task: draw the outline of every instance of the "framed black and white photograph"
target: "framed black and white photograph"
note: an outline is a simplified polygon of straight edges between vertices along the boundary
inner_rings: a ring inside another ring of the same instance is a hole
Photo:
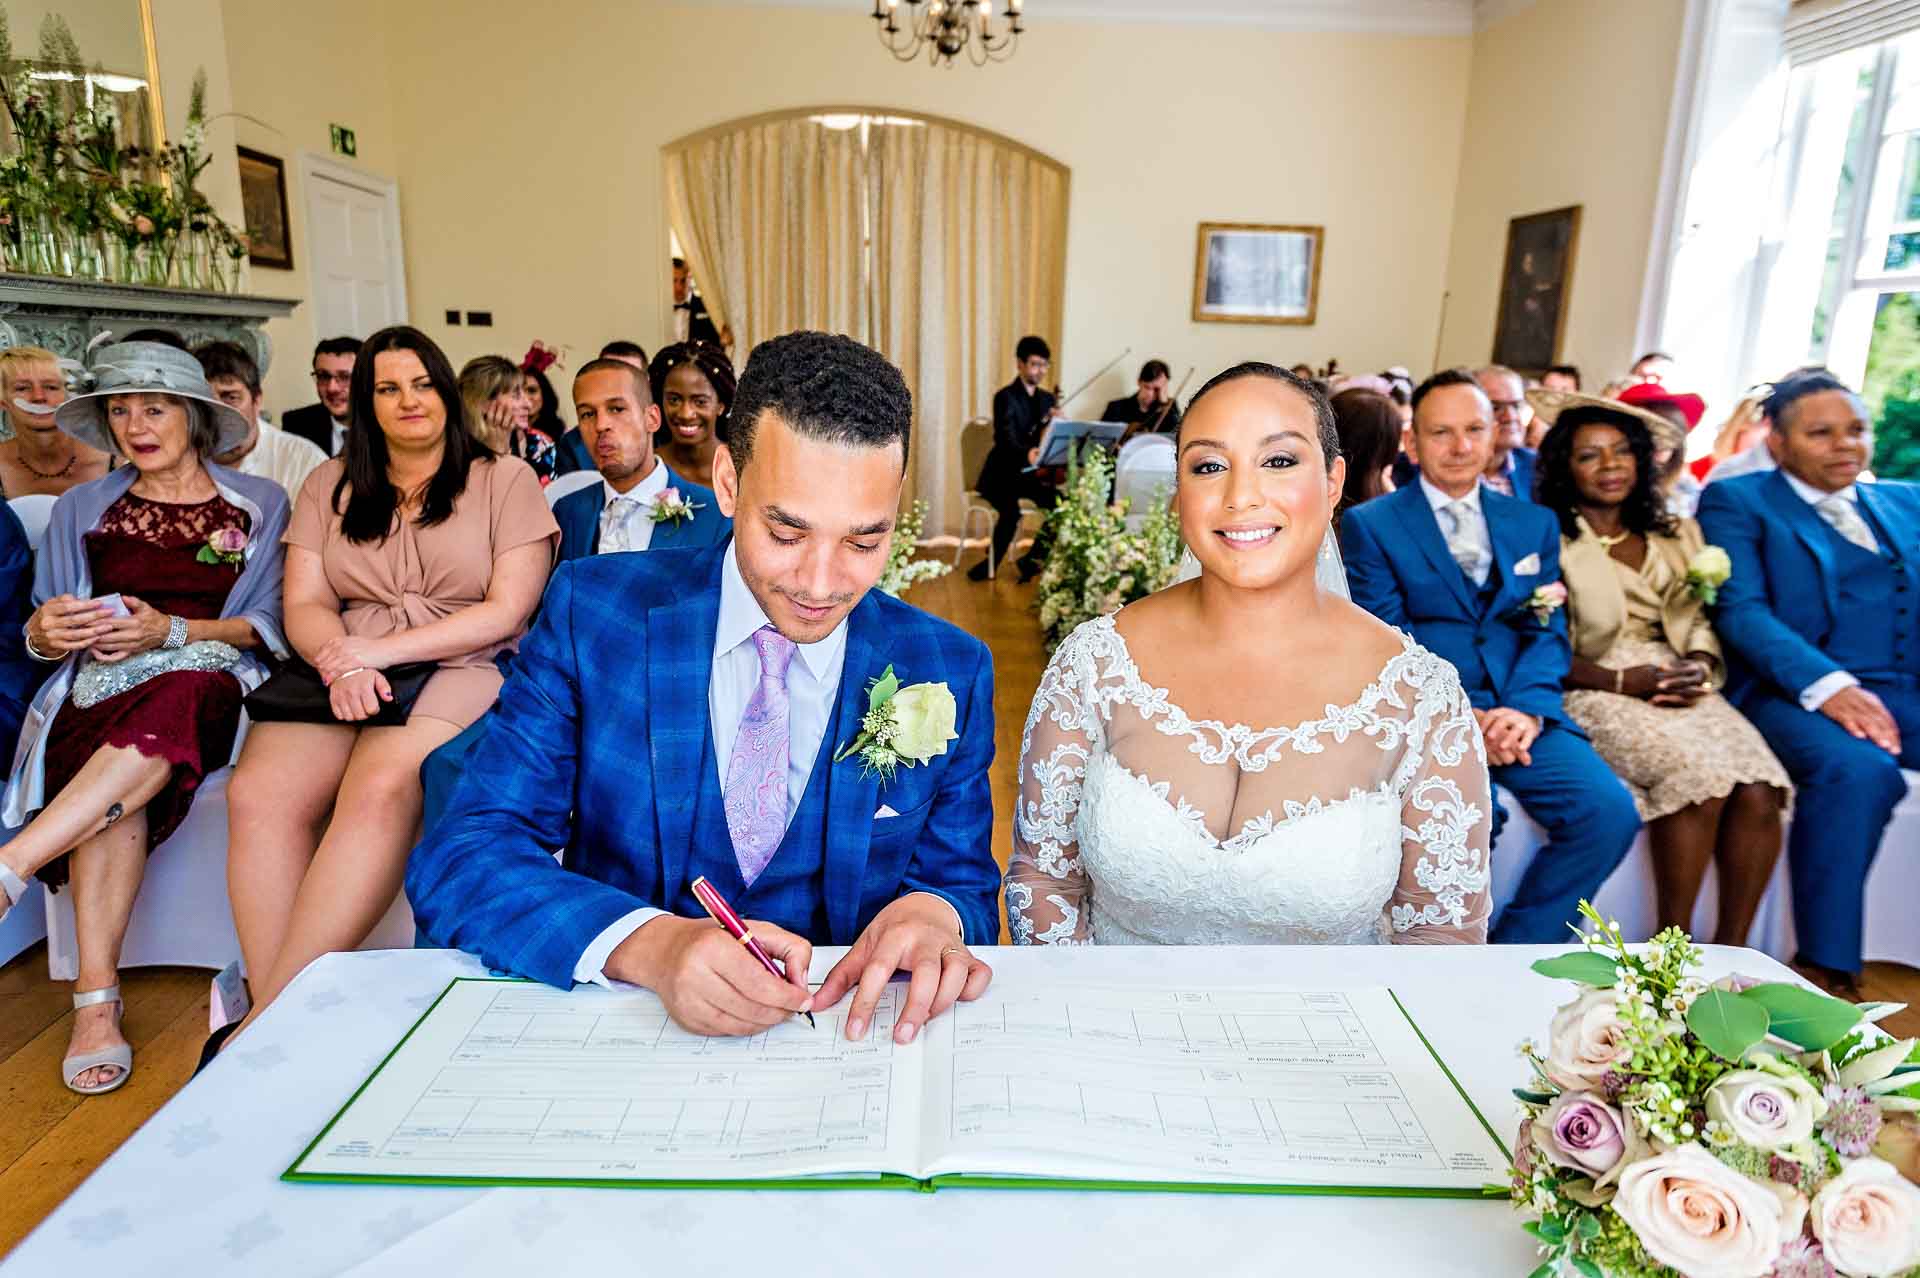
[[[1192,318],[1196,322],[1256,323],[1311,326],[1316,318],[1324,228],[1320,226],[1202,223],[1198,230]]]
[[[1559,362],[1582,207],[1577,205],[1511,219],[1507,239],[1492,360],[1531,376]]]
[[[254,265],[280,269],[292,269],[293,261],[283,159],[238,146],[238,165],[250,262]]]

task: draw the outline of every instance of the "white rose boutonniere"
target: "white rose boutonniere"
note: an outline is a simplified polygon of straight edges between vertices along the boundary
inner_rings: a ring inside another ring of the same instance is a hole
[[[690,520],[698,506],[689,502],[675,487],[668,487],[661,491],[655,498],[649,510],[649,516],[655,524],[676,523]]]
[[[1716,602],[1718,590],[1731,578],[1732,567],[1729,555],[1719,546],[1707,545],[1690,559],[1687,566],[1686,580],[1690,593],[1703,604],[1712,605]]]
[[[858,753],[865,768],[890,781],[896,766],[914,767],[946,752],[948,744],[959,736],[955,730],[957,710],[954,697],[945,683],[923,683],[902,687],[890,665],[869,687],[869,707],[857,736],[833,757],[836,764]]]

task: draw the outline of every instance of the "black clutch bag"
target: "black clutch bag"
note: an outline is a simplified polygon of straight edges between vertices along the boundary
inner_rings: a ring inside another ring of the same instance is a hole
[[[413,704],[439,665],[435,661],[401,664],[381,671],[389,685],[393,699],[381,703],[379,711],[369,718],[350,722],[337,719],[331,707],[329,690],[313,667],[296,657],[292,658],[244,698],[244,707],[253,722],[292,722],[356,726],[399,726],[406,723]]]

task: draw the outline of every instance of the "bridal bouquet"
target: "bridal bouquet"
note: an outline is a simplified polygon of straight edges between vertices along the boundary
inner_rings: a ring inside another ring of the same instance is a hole
[[[1542,975],[1576,981],[1580,995],[1555,1015],[1546,1045],[1520,1044],[1535,1077],[1515,1093],[1526,1112],[1515,1143],[1511,1192],[1545,1261],[1531,1278],[1920,1278],[1920,1053],[1913,1040],[1893,1041],[1869,1023],[1899,1010],[1897,1004],[1852,1005],[1794,985],[1732,978],[1709,984],[1692,974],[1702,957],[1684,932],[1672,928],[1631,952],[1617,929],[1584,902],[1581,911],[1597,928],[1584,949],[1533,964]]]

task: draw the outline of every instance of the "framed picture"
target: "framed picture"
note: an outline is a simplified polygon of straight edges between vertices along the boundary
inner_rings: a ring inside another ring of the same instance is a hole
[[[1316,318],[1324,229],[1319,226],[1202,223],[1198,230],[1192,312],[1194,322],[1213,322],[1312,325]]]
[[[293,264],[284,164],[280,158],[239,146],[238,151],[239,173],[250,261],[253,265],[292,270]]]
[[[1559,361],[1582,207],[1577,205],[1511,219],[1509,224],[1492,356],[1493,361],[1532,376]]]

